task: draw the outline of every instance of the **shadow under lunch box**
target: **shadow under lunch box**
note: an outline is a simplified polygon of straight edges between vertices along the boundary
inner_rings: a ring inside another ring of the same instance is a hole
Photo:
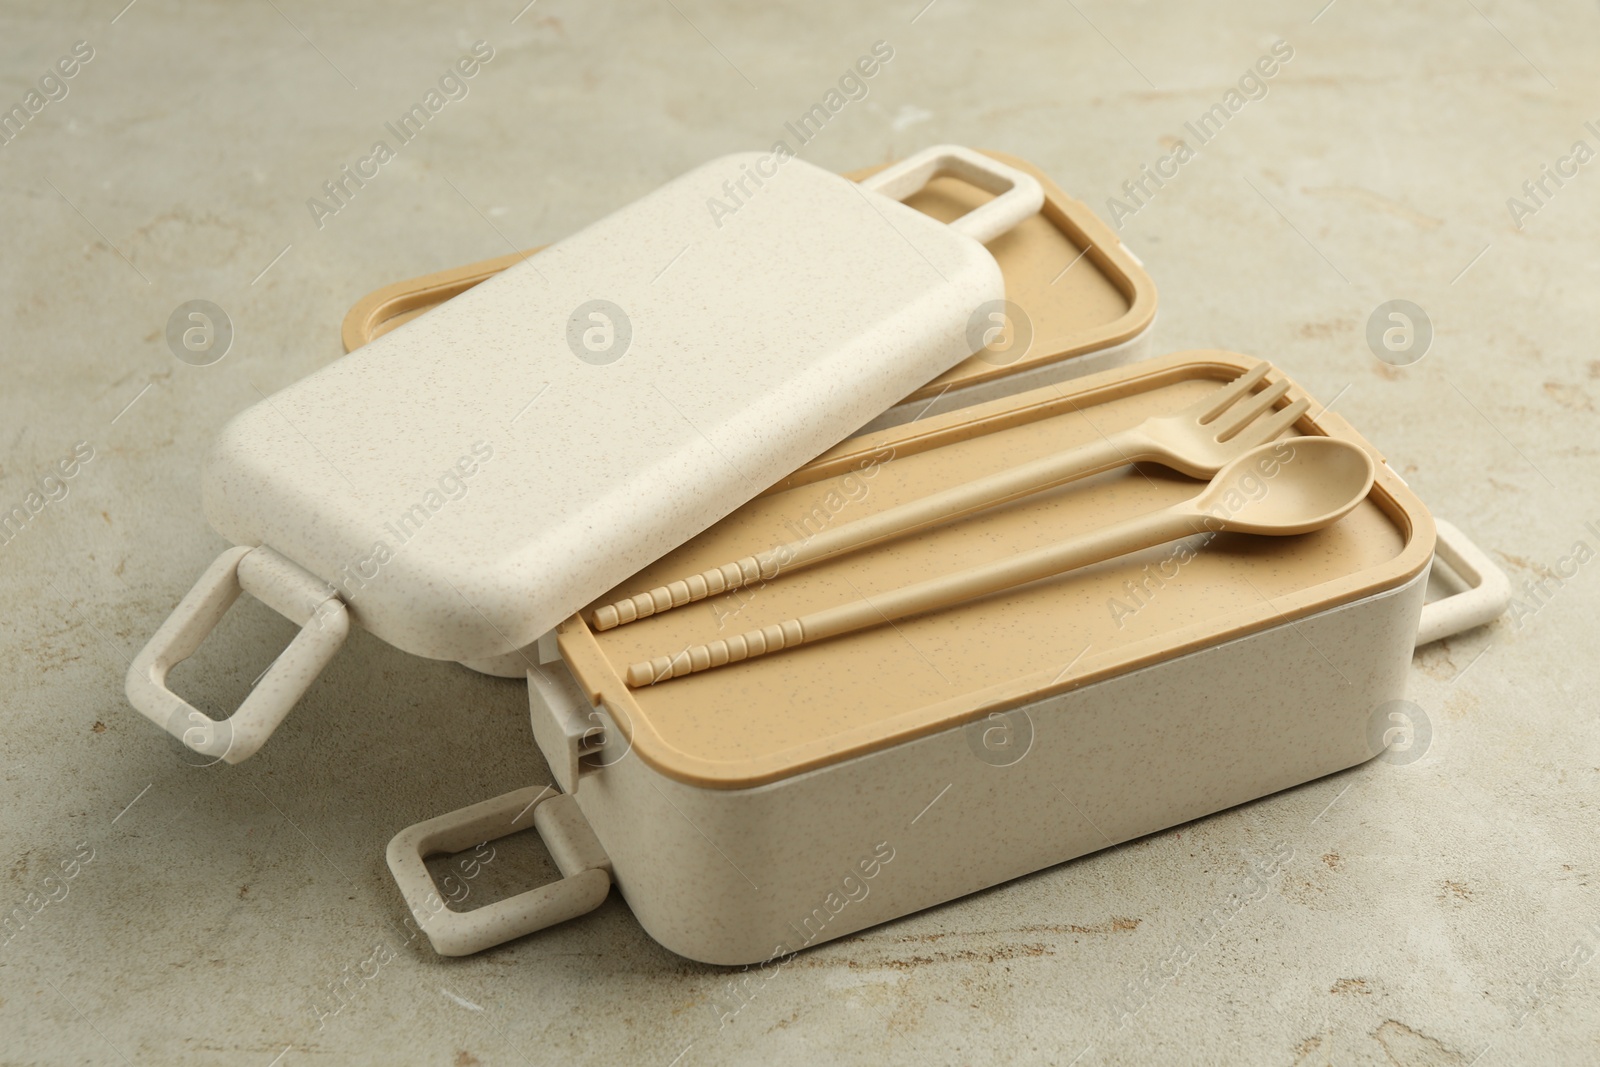
[[[1230,352],[1177,353],[856,437],[838,445],[564,621],[528,671],[533,732],[558,787],[529,787],[405,829],[388,846],[397,885],[439,953],[467,954],[594,909],[615,884],[647,933],[672,951],[710,964],[748,964],[792,952],[1351,767],[1382,751],[1384,705],[1402,698],[1415,645],[1491,620],[1506,605],[1506,580],[1482,554],[1432,518],[1402,480],[1344,419],[1313,404],[1294,429],[1353,442],[1374,457],[1377,478],[1368,497],[1340,521],[1292,538],[1207,533],[918,616],[637,689],[626,684],[627,666],[643,659],[1028,550],[1194,496],[1199,483],[1152,464],[1123,468],[599,633],[588,610],[835,522],[846,522],[1190,405],[1259,362]],[[467,913],[441,907],[422,859],[531,827],[538,828],[564,878]],[[1470,589],[1425,604],[1435,548]],[[1284,406],[1306,394],[1291,383]]]

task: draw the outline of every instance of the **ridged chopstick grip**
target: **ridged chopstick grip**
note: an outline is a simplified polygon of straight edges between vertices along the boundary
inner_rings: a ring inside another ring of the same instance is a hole
[[[593,618],[595,629],[602,631],[732,590],[740,588],[759,579],[770,579],[776,576],[776,567],[764,568],[756,556],[748,556],[733,563],[726,564],[596,609]]]
[[[636,688],[796,646],[805,642],[806,634],[800,619],[791,619],[726,639],[692,646],[671,657],[665,656],[632,664],[629,668],[627,678],[628,686]]]

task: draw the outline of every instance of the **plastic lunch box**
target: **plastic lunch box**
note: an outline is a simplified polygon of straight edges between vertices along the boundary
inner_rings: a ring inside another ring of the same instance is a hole
[[[725,615],[745,626],[864,581],[970,561],[979,542],[992,551],[1025,544],[1031,507],[1077,507],[1101,520],[1195,486],[1153,473],[1145,489],[1105,476],[1075,488],[770,583],[735,601],[712,602],[597,635],[576,614],[528,648],[524,628],[484,655],[410,648],[494,673],[528,675],[535,737],[562,791],[533,787],[416,825],[390,842],[389,866],[439,952],[472,952],[595,908],[615,881],[647,930],[675,952],[716,963],[751,962],[816,943],[1349,766],[1373,755],[1364,730],[1371,710],[1400,692],[1411,647],[1498,615],[1507,593],[1494,566],[1441,523],[1437,553],[1470,589],[1421,608],[1435,536],[1426,514],[1385,467],[1375,497],[1336,528],[1352,554],[1330,569],[1250,570],[1251,603],[1237,582],[1256,548],[1212,545],[1096,642],[1111,615],[1080,597],[1039,592],[1164,562],[1136,556],[1027,590],[1023,616],[995,616],[997,598],[636,693],[620,686],[616,668],[643,645],[658,653],[692,631],[702,640]],[[786,507],[838,499],[863,514],[962,477],[1076,441],[1090,424],[1107,431],[1148,403],[1167,406],[1252,362],[1226,353],[1174,358],[1012,397],[1007,394],[1143,356],[1156,298],[1132,254],[1088,211],[1043,179],[1044,207],[987,244],[1004,280],[1007,314],[1029,328],[1032,342],[992,345],[924,385],[879,391],[873,431],[840,444],[687,543],[686,523],[648,557],[679,548],[608,592],[630,593],[776,535]],[[199,750],[239,760],[261,743],[335,649],[351,617],[367,625],[360,588],[351,597],[270,548],[252,530],[232,532],[243,543],[218,560],[134,664],[128,690],[136,706]],[[165,671],[197,645],[243,587],[307,627],[231,721],[215,724],[164,688]],[[439,907],[422,859],[532,826],[541,832],[564,878],[464,915]],[[998,156],[999,177],[940,148],[893,167],[889,191],[925,213],[948,221],[983,206],[984,194],[1039,174],[1022,162]],[[525,253],[394,286],[366,298],[345,320],[345,345],[353,350],[527,258]],[[385,389],[394,389],[394,365],[422,347],[435,316],[358,355],[384,354]],[[1301,430],[1355,436],[1335,415],[1302,420]],[[624,571],[583,583],[587,602]],[[1025,827],[996,813],[1038,811]],[[1316,662],[1342,680],[1314,682]]]
[[[1125,469],[600,634],[578,612],[564,622],[528,673],[533,733],[559,788],[531,787],[407,828],[389,844],[388,863],[420,923],[441,954],[473,952],[597,907],[615,883],[647,933],[674,952],[709,963],[764,961],[1355,765],[1377,755],[1370,726],[1387,702],[1402,698],[1414,646],[1495,618],[1510,592],[1502,574],[1450,527],[1435,522],[1398,476],[1382,462],[1369,499],[1329,529],[1288,539],[1222,534],[1185,555],[1170,545],[894,624],[635,690],[622,680],[628,663],[1052,541],[1192,496],[1197,483],[1157,468]],[[595,601],[604,603],[794,537],[797,521],[847,520],[1185,406],[1257,361],[1226,352],[1187,352],[1112,370],[849,439]],[[466,914],[435,907],[424,855],[467,847],[534,825],[565,877]],[[1297,430],[1367,444],[1340,416],[1324,411],[1301,418]],[[1436,549],[1468,589],[1424,604]]]

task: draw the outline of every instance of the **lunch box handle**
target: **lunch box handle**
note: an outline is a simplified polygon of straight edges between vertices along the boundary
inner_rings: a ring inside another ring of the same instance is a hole
[[[416,921],[440,956],[465,956],[593,911],[607,898],[611,882],[611,862],[571,795],[546,786],[520,789],[410,826],[391,839],[386,854],[388,866]],[[431,854],[457,852],[504,837],[534,826],[562,874],[563,878],[467,912],[452,911],[441,899],[423,860]]]
[[[235,546],[217,558],[134,659],[126,675],[125,692],[134,707],[194,751],[236,764],[256,753],[344,643],[350,625],[347,609],[332,588],[268,547]],[[255,683],[250,694],[229,719],[213,720],[171,691],[165,682],[170,669],[194,653],[242,593],[246,591],[301,627],[300,632]]]
[[[1501,569],[1479,548],[1451,523],[1436,519],[1437,534],[1435,552],[1436,560],[1441,560],[1468,586],[1465,590],[1424,605],[1420,616],[1416,648],[1492,621],[1504,612],[1511,599],[1510,581]]]
[[[1043,187],[1033,176],[968,148],[957,145],[938,145],[927,148],[860,181],[861,186],[896,200],[902,200],[918,191],[937,175],[948,174],[996,195],[993,199],[949,223],[949,227],[982,243],[987,243],[1038,212],[1044,203]]]

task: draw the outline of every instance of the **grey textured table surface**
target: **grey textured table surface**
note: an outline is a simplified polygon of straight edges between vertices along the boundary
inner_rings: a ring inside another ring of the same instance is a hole
[[[780,9],[694,0],[654,3],[308,4],[12,3],[0,14],[0,104],[40,103],[0,151],[4,389],[0,393],[0,503],[9,510],[82,440],[94,456],[0,553],[0,905],[17,919],[0,954],[0,1062],[11,1063],[403,1063],[1219,1062],[1438,1065],[1600,1061],[1596,801],[1600,762],[1594,682],[1597,575],[1584,557],[1503,621],[1417,653],[1411,693],[1432,731],[1420,760],[1372,764],[803,953],[723,1028],[714,1005],[734,973],[681,960],[652,943],[616,896],[591,916],[471,959],[443,960],[397,932],[406,913],[382,860],[388,837],[415,821],[549,776],[531,743],[522,686],[404,655],[359,632],[260,756],[235,768],[192,768],[121,696],[126,663],[223,544],[202,518],[195,475],[207,442],[230,415],[336,357],[345,308],[379,284],[559,238],[718,152],[768,145],[878,39],[895,57],[802,153],[835,170],[867,165],[945,140],[1003,149],[1033,161],[1099,211],[1282,39],[1294,55],[1171,180],[1121,223],[1162,294],[1155,348],[1224,347],[1273,358],[1365,431],[1431,506],[1488,547],[1519,585],[1561,567],[1579,541],[1600,548],[1596,463],[1600,183],[1595,4],[1436,0],[1396,9],[1356,0],[1218,4],[809,3]],[[480,39],[494,58],[337,213],[316,219],[306,202]],[[237,612],[177,681],[221,704],[242,694],[290,628],[260,607]],[[233,322],[232,351],[211,367],[179,362],[162,334],[172,309],[197,297],[217,302]],[[1391,298],[1423,307],[1435,333],[1422,362],[1395,370],[1368,351],[1367,318]],[[1196,926],[1278,842],[1293,854],[1269,892],[1201,939]],[[509,841],[473,891],[491,895],[548,873],[536,845]],[[45,78],[80,40],[93,54],[67,80]],[[1164,963],[1187,937],[1195,951],[1178,973]]]

